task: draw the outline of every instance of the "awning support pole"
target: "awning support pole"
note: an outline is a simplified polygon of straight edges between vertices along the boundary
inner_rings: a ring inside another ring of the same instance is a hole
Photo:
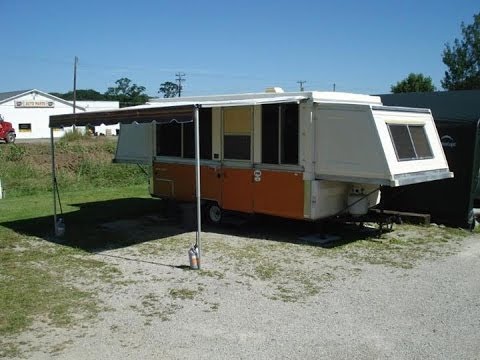
[[[56,206],[57,201],[56,197],[57,195],[56,190],[57,192],[56,181],[56,175],[55,154],[55,149],[53,132],[53,128],[50,128],[50,132],[51,152],[52,174],[52,184],[53,202],[54,219],[53,217],[54,224],[54,235],[56,235],[57,231],[56,232],[57,220],[57,211]]]
[[[196,163],[195,167],[196,183],[196,189],[197,227],[196,242],[198,253],[198,269],[202,268],[201,267],[201,202],[200,165],[200,151],[199,128],[199,107],[197,104],[194,109],[194,116],[195,138],[195,157]]]

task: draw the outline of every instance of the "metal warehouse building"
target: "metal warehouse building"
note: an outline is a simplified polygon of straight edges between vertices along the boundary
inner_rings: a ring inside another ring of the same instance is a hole
[[[73,103],[41,91],[36,89],[5,92],[0,93],[0,113],[6,121],[11,122],[15,129],[17,134],[17,139],[29,139],[50,138],[49,119],[50,115],[73,113]],[[76,101],[76,113],[93,111],[115,109],[119,108],[119,101]],[[106,135],[112,134],[116,134],[119,125],[114,125],[106,126],[103,125],[95,127],[95,132]],[[61,137],[68,128],[54,129],[54,137]]]
[[[429,183],[411,185],[396,189],[390,188],[382,192],[382,202],[385,209],[431,214],[433,221],[450,225],[471,228],[475,227],[473,203],[479,203],[480,195],[480,90],[461,90],[423,93],[408,93],[380,95],[384,104],[392,106],[399,106],[422,107],[431,109],[449,166],[454,173],[454,178],[436,181]]]

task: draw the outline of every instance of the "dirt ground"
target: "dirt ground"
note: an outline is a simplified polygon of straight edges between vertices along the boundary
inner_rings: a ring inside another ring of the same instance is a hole
[[[12,357],[38,359],[173,359],[276,358],[383,359],[479,359],[480,348],[480,235],[436,226],[421,227],[405,225],[395,227],[393,231],[376,238],[372,229],[349,228],[341,230],[340,240],[326,246],[298,240],[314,230],[300,224],[278,221],[228,225],[205,229],[202,238],[202,270],[194,271],[188,268],[187,250],[195,241],[195,232],[185,232],[165,218],[151,216],[103,224],[98,233],[122,233],[139,240],[133,245],[99,249],[86,256],[101,260],[115,266],[119,271],[112,276],[86,283],[80,275],[70,274],[71,285],[95,291],[102,308],[95,318],[79,320],[65,327],[52,326],[46,319],[39,319],[25,333],[1,340],[4,346],[14,344],[20,349]],[[330,229],[335,235],[339,229]]]

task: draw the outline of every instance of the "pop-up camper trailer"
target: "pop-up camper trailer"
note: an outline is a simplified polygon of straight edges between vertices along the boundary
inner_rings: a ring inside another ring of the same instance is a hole
[[[174,199],[181,202],[193,202],[195,198],[195,146],[193,114],[198,114],[201,193],[202,204],[206,206],[208,218],[214,222],[220,221],[223,210],[265,214],[296,219],[316,220],[343,213],[361,215],[379,202],[379,192],[381,185],[393,187],[453,177],[449,170],[430,110],[383,106],[379,97],[335,92],[300,92],[296,93],[266,93],[163,99],[155,100],[146,105],[105,112],[51,116],[50,127],[56,127],[73,123],[94,125],[103,123],[122,122],[115,161],[147,164],[152,167],[151,194],[157,197]]]

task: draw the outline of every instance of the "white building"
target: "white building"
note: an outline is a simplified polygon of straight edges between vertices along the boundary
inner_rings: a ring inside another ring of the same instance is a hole
[[[0,93],[0,113],[3,117],[5,121],[11,122],[17,133],[17,139],[31,139],[46,138],[50,137],[49,120],[50,115],[73,113],[73,103],[41,91],[36,89],[25,90]],[[119,109],[119,101],[77,101],[75,113],[84,112],[114,109]],[[109,134],[114,135],[117,133],[118,125],[114,125],[106,126],[102,125],[95,128],[96,133],[105,135]],[[69,128],[54,129],[54,137],[61,137]]]

